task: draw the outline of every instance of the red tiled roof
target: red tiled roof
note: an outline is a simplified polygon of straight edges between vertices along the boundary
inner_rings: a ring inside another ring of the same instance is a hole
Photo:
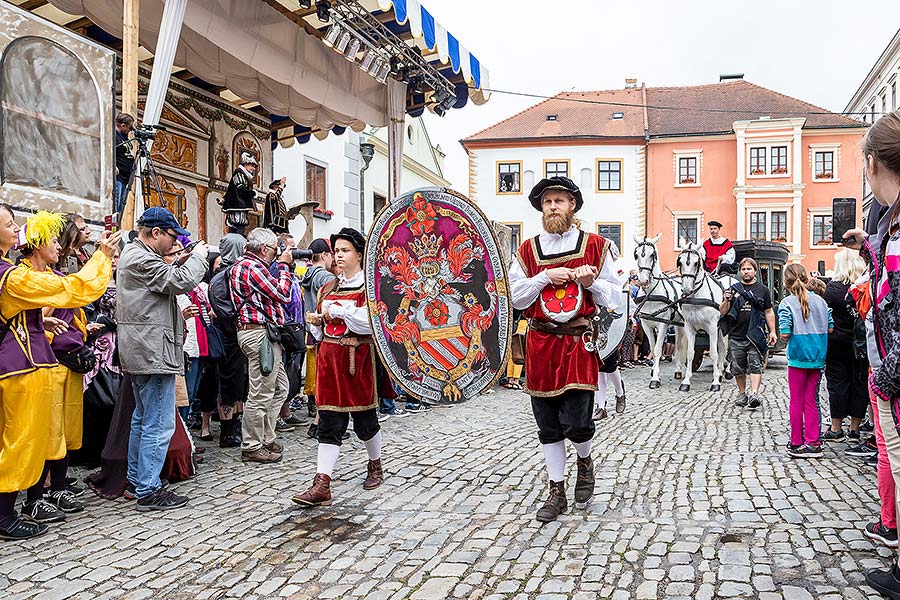
[[[757,119],[764,116],[775,118],[807,117],[804,128],[865,127],[863,123],[743,80],[696,86],[647,88],[648,118],[651,136],[731,132],[733,121]],[[709,112],[696,109],[711,109],[729,112]]]
[[[619,90],[584,92],[563,92],[464,139],[463,143],[470,141],[572,137],[644,137],[643,114],[640,89],[623,89]],[[612,119],[614,112],[624,113],[621,119]],[[556,115],[557,119],[553,121],[547,119],[548,115]],[[630,106],[615,106],[616,102]],[[615,103],[611,104],[600,104],[596,102]]]
[[[806,117],[805,128],[866,127],[863,123],[743,80],[696,86],[646,88],[648,127],[651,136],[670,136],[712,133],[731,133],[733,121],[756,119],[765,116],[775,118]],[[617,90],[561,93],[462,140],[463,144],[470,142],[527,139],[644,137],[644,115],[641,88]],[[623,119],[612,119],[614,112],[623,112]],[[548,115],[556,115],[556,120],[547,120]]]

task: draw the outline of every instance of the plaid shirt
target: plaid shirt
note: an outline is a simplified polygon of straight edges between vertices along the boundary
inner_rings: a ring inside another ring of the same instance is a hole
[[[286,319],[285,305],[291,301],[291,275],[287,265],[278,263],[278,274],[277,278],[272,275],[264,262],[253,254],[245,253],[243,257],[236,262],[230,274],[230,285],[232,300],[238,312],[238,326],[250,323],[261,324],[270,323],[283,326]]]

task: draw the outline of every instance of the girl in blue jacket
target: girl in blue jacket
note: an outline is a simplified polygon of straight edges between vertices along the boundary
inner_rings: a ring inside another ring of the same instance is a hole
[[[781,302],[778,309],[779,330],[783,340],[787,341],[788,375],[790,398],[789,409],[791,433],[788,455],[795,458],[820,457],[822,452],[820,437],[820,418],[817,393],[826,356],[828,335],[833,327],[831,310],[821,297],[810,292],[807,286],[809,279],[806,269],[799,263],[785,266],[783,278],[785,291],[789,294]]]

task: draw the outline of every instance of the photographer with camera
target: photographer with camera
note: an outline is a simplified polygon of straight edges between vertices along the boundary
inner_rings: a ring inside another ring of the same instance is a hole
[[[249,375],[249,394],[245,403],[242,424],[242,462],[273,463],[281,460],[283,447],[276,440],[275,424],[282,405],[287,398],[289,384],[282,358],[283,350],[279,333],[286,320],[285,306],[291,301],[291,287],[293,278],[290,271],[295,248],[287,247],[280,251],[276,235],[270,229],[256,228],[249,233],[244,255],[229,272],[231,298],[237,312],[237,337],[241,349],[248,359]],[[274,264],[278,275],[273,275],[268,268]]]
[[[119,113],[115,119],[115,140],[116,172],[114,192],[115,212],[121,215],[124,210],[128,191],[128,186],[135,161],[129,137],[129,133],[134,130],[134,119],[129,113]]]

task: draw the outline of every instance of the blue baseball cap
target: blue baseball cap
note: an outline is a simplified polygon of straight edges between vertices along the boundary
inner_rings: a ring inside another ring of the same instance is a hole
[[[151,228],[158,227],[162,229],[171,230],[182,236],[188,236],[191,234],[186,230],[181,228],[178,222],[170,211],[162,207],[150,207],[141,216],[138,221],[138,226]]]

